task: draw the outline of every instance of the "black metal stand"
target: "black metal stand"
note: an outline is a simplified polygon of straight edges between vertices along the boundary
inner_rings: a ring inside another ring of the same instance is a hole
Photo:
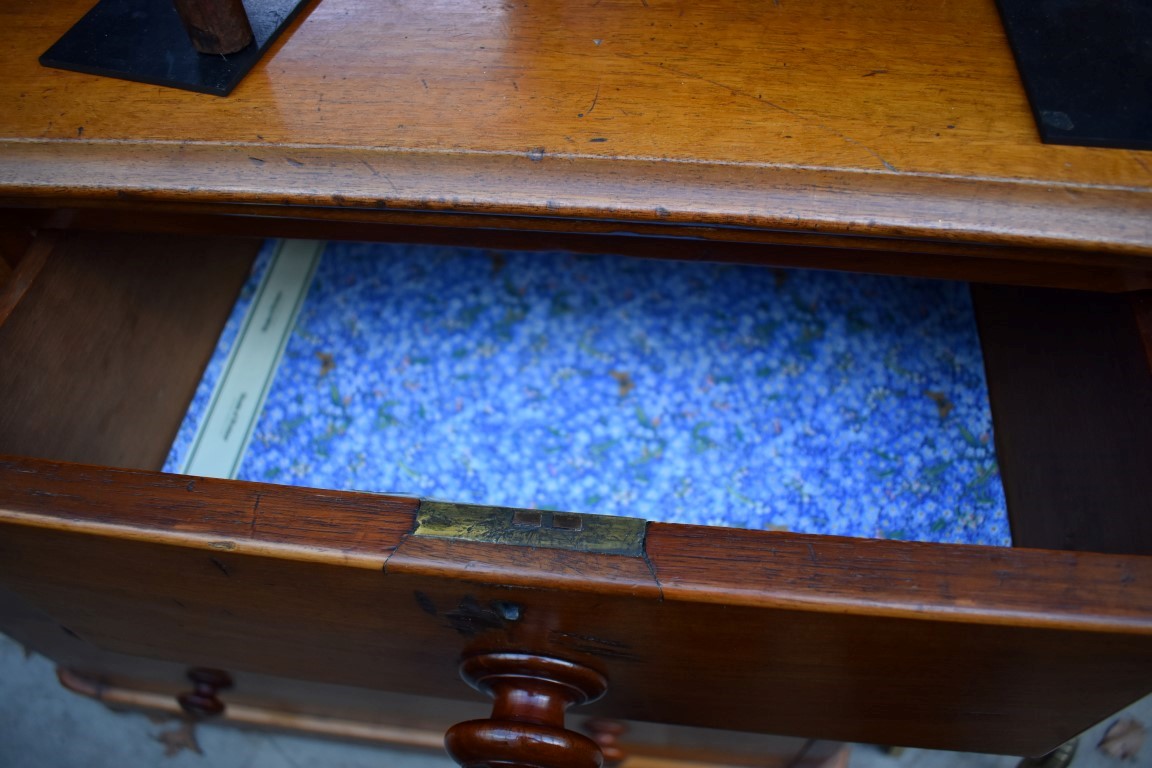
[[[1152,149],[1152,2],[1140,0],[997,0],[1042,140],[1047,143],[1134,149]]]
[[[171,0],[101,0],[98,4],[76,24],[40,58],[40,63],[45,66],[224,96],[229,94],[258,61],[283,30],[310,0],[244,0],[254,36],[254,42],[236,53],[225,56],[201,54],[193,46]]]

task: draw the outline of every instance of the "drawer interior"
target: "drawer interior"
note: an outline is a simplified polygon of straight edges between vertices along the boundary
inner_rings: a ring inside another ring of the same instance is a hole
[[[626,514],[679,522],[969,543],[1007,543],[1009,526],[1016,545],[1135,553],[1149,551],[1146,477],[1152,421],[1148,366],[1128,297],[1029,289],[969,286],[957,283],[598,256],[342,244],[326,253],[238,476],[245,479],[433,496],[458,501]],[[23,363],[1,374],[0,452],[128,467],[178,469],[231,343],[268,254],[256,259],[259,241],[71,234],[52,246],[0,329],[0,350]],[[371,348],[372,363],[358,367],[353,360]]]
[[[966,285],[939,281],[585,254],[335,243],[303,256],[273,244],[266,248],[234,311],[165,468],[188,474],[222,471],[244,480],[416,495],[467,503],[625,515],[657,521],[957,543],[1007,544],[1008,526],[998,475],[977,333]],[[264,329],[283,321],[286,349],[278,364],[263,351],[280,338]],[[293,286],[276,279],[291,259],[315,263],[315,273],[299,267]],[[293,330],[284,307],[299,296],[302,309]],[[252,441],[220,440],[250,426]],[[267,399],[259,410],[247,407],[262,391]],[[238,459],[220,463],[231,447]]]

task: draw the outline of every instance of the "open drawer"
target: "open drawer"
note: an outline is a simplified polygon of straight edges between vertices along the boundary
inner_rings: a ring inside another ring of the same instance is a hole
[[[465,509],[410,497],[320,490],[160,473],[160,468],[258,246],[254,241],[110,235],[69,235],[34,245],[7,284],[0,305],[1,376],[0,461],[0,628],[85,677],[148,692],[170,694],[182,689],[187,666],[226,669],[237,678],[230,703],[278,702],[289,711],[335,712],[370,708],[371,690],[445,698],[468,696],[458,672],[461,659],[492,653],[536,654],[582,665],[607,680],[608,694],[585,710],[605,717],[806,737],[1017,754],[1042,754],[1152,689],[1152,446],[1152,374],[1139,329],[1149,310],[1130,296],[973,286],[1015,548],[850,538],[496,509]]]

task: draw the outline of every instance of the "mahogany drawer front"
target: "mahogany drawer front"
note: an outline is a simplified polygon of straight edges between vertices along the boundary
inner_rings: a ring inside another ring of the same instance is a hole
[[[489,707],[480,695],[463,688],[446,699],[242,672],[233,674],[233,685],[220,696],[226,705],[223,721],[246,728],[283,730],[329,738],[348,739],[405,748],[443,752],[445,731],[456,723],[485,716]],[[128,709],[171,715],[182,714],[176,698],[189,689],[187,664],[108,652],[60,630],[59,625],[10,591],[0,588],[0,611],[5,617],[4,630],[27,647],[34,647],[60,664],[60,683],[69,690],[101,702],[116,711]],[[819,768],[841,745],[802,738],[628,721],[623,741],[630,760],[641,758],[777,768]],[[588,715],[576,711],[570,726],[587,731]]]
[[[0,455],[0,620],[0,628],[89,673],[170,692],[186,664],[229,668],[244,691],[254,675],[449,697],[469,694],[455,672],[463,653],[514,649],[571,658],[606,675],[611,691],[590,713],[789,734],[999,752],[1040,753],[1152,689],[1152,471],[1151,329],[1148,299],[975,287],[1016,550],[999,550],[649,524],[639,556],[464,542],[416,535],[417,500],[188,478],[156,473],[257,245],[233,238],[279,236],[541,247],[1120,292],[1152,289],[1152,190],[1146,153],[1041,146],[993,2],[966,0],[929,6],[890,0],[850,3],[606,3],[593,12],[552,2],[455,6],[339,0],[315,4],[226,102],[40,67],[36,58],[88,8],[90,0],[19,0],[2,10],[6,73],[0,131],[0,253],[15,267],[0,293]],[[46,233],[21,260],[25,233]]]
[[[416,500],[10,459],[2,464],[0,567],[4,585],[84,641],[115,653],[322,682],[445,697],[461,695],[456,665],[463,653],[527,650],[577,661],[604,672],[611,693],[588,711],[606,716],[827,738],[1014,753],[1042,752],[1147,692],[1152,649],[1152,565],[1147,558],[860,540],[650,523],[642,557],[464,542],[413,535]]]
[[[567,658],[604,673],[611,689],[588,713],[630,719],[811,737],[1021,754],[1043,752],[1152,689],[1152,569],[1138,501],[1116,496],[1121,514],[1102,518],[1106,537],[1071,542],[1115,554],[919,544],[649,523],[637,554],[609,554],[441,539],[415,533],[420,500],[168,475],[154,472],[184,407],[171,392],[190,393],[255,246],[224,244],[234,254],[203,262],[193,243],[158,267],[148,262],[156,240],[76,235],[49,246],[38,274],[11,304],[0,338],[5,357],[20,349],[26,395],[18,409],[4,411],[1,447],[47,458],[6,458],[0,467],[0,585],[39,619],[4,613],[6,631],[29,634],[59,659],[87,658],[86,670],[97,675],[109,658],[152,660],[322,683],[451,698],[468,694],[456,671],[462,655],[491,651],[525,651]],[[1140,367],[1101,366],[1103,380],[1131,386],[1140,409]],[[119,275],[81,268],[94,259],[94,242],[123,270]],[[83,331],[93,343],[72,353],[63,341]],[[104,673],[135,680],[152,662],[136,670],[110,666]],[[1145,428],[1140,413],[1104,434]],[[94,656],[58,647],[61,638],[84,645]],[[182,351],[195,349],[198,362],[178,364]],[[46,625],[61,628],[55,642],[43,640]],[[1136,336],[1124,355],[1144,354]],[[190,282],[207,262],[214,274]]]

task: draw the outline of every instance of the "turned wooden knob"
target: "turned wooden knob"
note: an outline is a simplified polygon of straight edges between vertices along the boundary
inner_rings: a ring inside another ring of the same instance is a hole
[[[597,700],[607,689],[607,680],[596,671],[580,665],[549,657],[516,653],[495,653],[473,656],[463,661],[460,672],[465,682],[495,699],[490,719],[469,721],[455,725],[447,733],[444,744],[452,758],[464,768],[601,768],[603,760],[600,749],[595,741],[577,732],[565,729],[564,718],[567,708]]]
[[[584,729],[597,744],[601,750],[606,768],[612,768],[623,762],[627,758],[627,753],[619,742],[620,737],[628,730],[627,725],[619,721],[601,718],[593,718],[585,721]]]
[[[225,671],[215,669],[197,668],[187,672],[188,679],[194,684],[194,690],[177,696],[177,700],[181,708],[190,715],[200,718],[218,716],[224,712],[226,706],[218,697],[219,692],[232,687],[233,683],[231,676]]]

